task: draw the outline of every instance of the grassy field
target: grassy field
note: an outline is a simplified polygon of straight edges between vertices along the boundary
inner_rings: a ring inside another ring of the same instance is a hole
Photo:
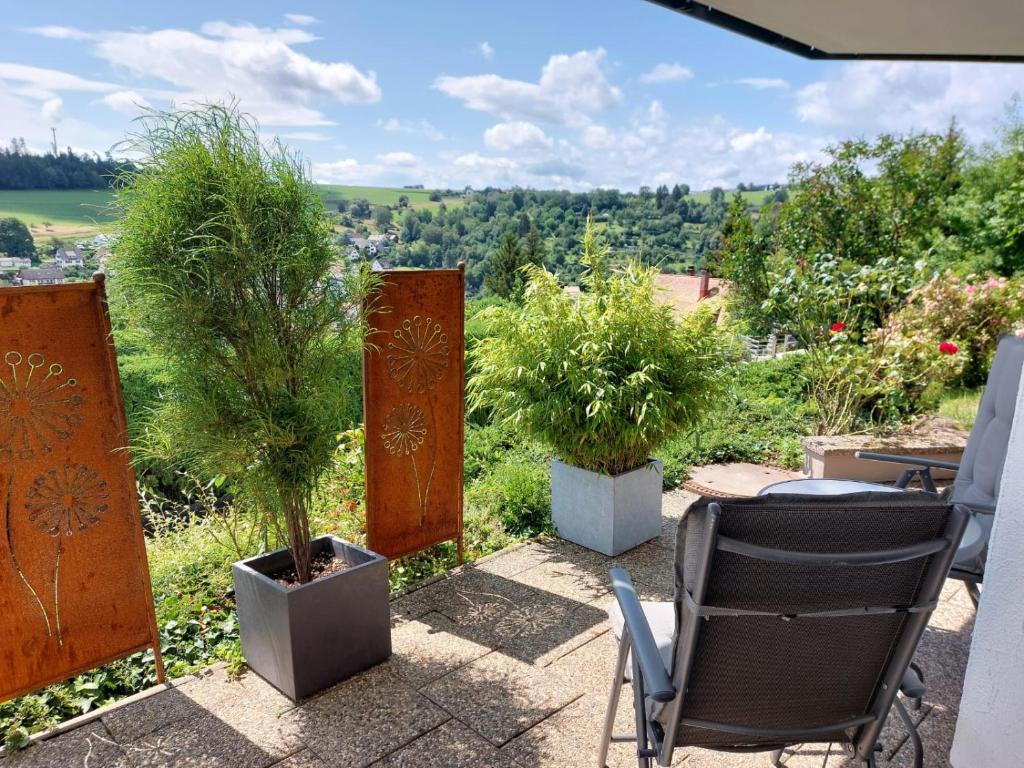
[[[765,198],[774,192],[760,191],[743,191],[742,196],[747,202],[759,206],[763,204]],[[710,191],[702,191],[700,192],[694,192],[689,195],[689,199],[706,204],[710,199]],[[727,202],[731,201],[735,193],[733,189],[725,192]]]
[[[403,195],[408,196],[411,207],[436,207],[439,203],[428,199],[433,190],[338,185],[318,185],[321,196],[328,208],[341,199],[351,200],[357,198],[363,198],[374,205],[382,205],[397,206],[399,198]],[[459,198],[452,197],[443,199],[447,206],[460,199]]]
[[[113,196],[108,190],[30,190],[20,191],[0,190],[0,218],[13,216],[26,223],[37,243],[44,243],[55,238],[69,240],[92,238],[114,219],[108,208]]]
[[[55,225],[65,226],[100,225],[111,221],[113,217],[106,208],[112,200],[111,192],[98,190],[36,190],[18,191],[0,190],[0,217],[14,216],[29,225],[38,225],[45,221]]]

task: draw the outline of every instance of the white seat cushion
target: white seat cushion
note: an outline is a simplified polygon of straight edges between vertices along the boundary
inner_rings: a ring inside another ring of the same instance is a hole
[[[641,606],[652,632],[666,670],[671,672],[672,668],[673,646],[675,627],[675,611],[673,602],[650,602],[642,601]],[[613,601],[606,608],[615,638],[621,640],[624,624],[624,620],[618,603]]]

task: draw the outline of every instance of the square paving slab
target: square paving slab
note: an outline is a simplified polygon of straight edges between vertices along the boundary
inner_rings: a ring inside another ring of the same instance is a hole
[[[451,575],[392,600],[392,660],[297,705],[251,672],[233,679],[223,666],[214,666],[145,697],[138,697],[0,761],[0,768],[381,768],[538,768],[593,765],[617,648],[603,608],[611,601],[607,572],[616,565],[628,568],[643,599],[666,600],[672,596],[672,552],[677,524],[695,495],[675,491],[664,496],[662,537],[612,559],[548,537],[463,567]],[[923,708],[912,713],[925,744],[925,767],[947,767],[975,611],[960,583],[949,581],[915,658],[925,673],[928,690]],[[768,768],[768,756],[679,749],[673,764],[687,768]],[[854,768],[840,746],[803,745],[787,751],[782,761],[787,768]],[[912,766],[912,754],[903,725],[894,716],[885,728],[880,766]],[[631,768],[637,764],[630,744],[613,744],[608,768]],[[618,708],[617,731],[631,731],[631,689],[625,688]]]

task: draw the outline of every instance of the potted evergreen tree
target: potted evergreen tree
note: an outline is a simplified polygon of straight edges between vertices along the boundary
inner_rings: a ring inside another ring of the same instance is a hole
[[[652,454],[667,438],[696,423],[720,389],[728,350],[710,312],[698,312],[677,320],[668,306],[655,300],[655,270],[634,261],[615,271],[610,268],[608,250],[599,241],[592,221],[588,221],[582,243],[583,274],[578,299],[565,292],[556,277],[537,265],[523,267],[528,279],[522,306],[494,307],[477,316],[487,324],[489,336],[475,345],[468,388],[471,407],[491,407],[497,420],[533,435],[554,451],[551,469],[553,526],[561,537],[608,555],[616,555],[660,534],[661,516],[662,467]]]
[[[254,122],[230,106],[203,105],[184,112],[146,114],[128,144],[140,160],[120,181],[117,202],[122,214],[117,230],[113,280],[129,316],[153,350],[167,361],[167,392],[148,425],[146,450],[173,454],[202,477],[227,476],[237,490],[238,500],[271,521],[270,529],[288,547],[235,564],[233,569],[242,646],[249,666],[295,700],[302,698],[390,656],[387,560],[334,536],[311,537],[309,515],[312,492],[330,463],[346,402],[360,397],[344,374],[344,351],[365,343],[366,321],[360,308],[375,286],[368,271],[337,278],[330,270],[338,258],[323,205],[298,158],[278,144],[264,146]]]

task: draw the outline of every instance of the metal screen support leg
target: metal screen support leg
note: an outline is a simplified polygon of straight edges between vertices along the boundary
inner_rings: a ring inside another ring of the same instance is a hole
[[[160,684],[166,684],[166,678],[165,669],[163,661],[159,638],[158,638],[153,646],[154,654],[154,659],[157,681]]]
[[[629,647],[628,631],[623,627],[623,635],[620,641],[616,665],[607,707],[598,755],[598,768],[606,768],[608,753],[611,741],[618,704],[622,687],[625,681],[624,676]]]

